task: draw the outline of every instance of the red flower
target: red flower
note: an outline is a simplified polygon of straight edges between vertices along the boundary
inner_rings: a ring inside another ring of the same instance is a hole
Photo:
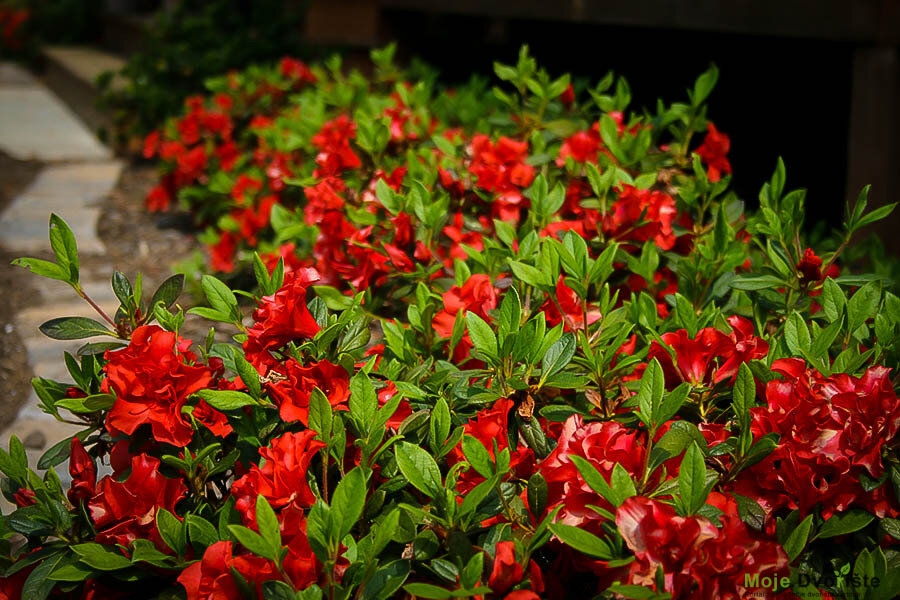
[[[501,137],[494,145],[486,135],[478,134],[473,137],[470,149],[473,159],[469,169],[476,179],[478,188],[496,194],[492,204],[492,215],[503,220],[518,221],[520,209],[527,205],[520,191],[532,183],[535,175],[534,168],[525,162],[528,156],[528,142]]]
[[[562,104],[567,108],[571,107],[574,103],[576,98],[573,85],[570,83],[562,93],[560,94],[559,99]]]
[[[662,569],[664,576],[664,590],[677,598],[719,599],[724,598],[736,600],[747,597],[750,591],[744,587],[744,573],[780,578],[787,576],[788,560],[786,553],[779,545],[750,531],[739,517],[736,502],[731,498],[715,493],[710,496],[709,502],[724,512],[721,529],[707,519],[699,516],[679,517],[670,505],[643,497],[630,497],[616,510],[616,524],[623,538],[638,559],[629,565],[627,583],[654,588],[658,569]]]
[[[167,549],[159,535],[156,525],[156,514],[160,507],[174,513],[176,503],[187,494],[187,487],[181,479],[168,479],[160,473],[160,461],[156,458],[143,454],[132,457],[130,474],[125,481],[118,481],[107,475],[98,482],[95,495],[88,500],[87,507],[97,532],[95,541],[101,544],[116,544],[127,547],[136,539],[140,538],[152,540],[161,551]]]
[[[709,181],[713,183],[718,182],[721,178],[722,174],[732,174],[732,168],[727,156],[730,149],[730,140],[727,135],[718,131],[711,121],[708,125],[708,132],[701,145],[695,151],[707,166],[707,173]]]
[[[802,359],[776,360],[771,369],[783,375],[783,379],[771,380],[766,387],[767,406],[751,408],[754,437],[776,432],[780,437],[779,446],[760,463],[741,473],[734,487],[736,492],[756,499],[769,512],[782,507],[798,509],[805,515],[821,504],[824,519],[855,506],[864,507],[881,517],[898,515],[900,507],[890,491],[881,486],[869,491],[864,490],[859,480],[864,475],[877,480],[884,472],[882,450],[896,439],[900,426],[900,404],[885,367],[871,367],[860,379],[847,374],[837,374],[827,377],[813,369],[806,369]]]
[[[248,329],[248,339],[244,346],[246,350],[256,353],[261,351],[279,349],[291,341],[311,338],[319,331],[319,327],[306,306],[307,285],[318,280],[318,273],[312,269],[302,269],[285,275],[282,287],[272,295],[261,299],[259,308],[253,313],[254,325]]]
[[[768,343],[753,334],[753,325],[746,319],[739,316],[733,316],[728,319],[733,328],[732,333],[728,335],[712,327],[701,329],[692,339],[684,329],[663,334],[660,339],[675,352],[675,360],[673,364],[670,353],[657,341],[652,342],[647,359],[657,358],[666,374],[666,385],[671,390],[683,381],[688,382],[692,385],[709,387],[727,380],[734,381],[741,363],[765,357],[769,349]]]
[[[652,239],[661,250],[669,250],[674,247],[676,240],[672,227],[677,215],[675,200],[664,192],[656,190],[641,189],[628,185],[623,185],[618,191],[618,198],[613,204],[610,211],[603,218],[602,229],[605,234],[618,241],[642,243]]]
[[[572,331],[583,329],[601,319],[602,315],[598,309],[582,301],[570,287],[565,284],[564,277],[560,275],[556,287],[556,303],[552,298],[548,298],[540,308],[545,314],[548,325],[555,326],[560,323],[565,323],[565,330]]]
[[[812,248],[806,248],[803,256],[797,266],[797,269],[804,283],[817,283],[824,278],[821,269],[823,262],[821,258],[817,256]]]
[[[268,447],[260,448],[259,453],[263,459],[261,467],[253,463],[250,471],[232,484],[231,494],[237,499],[235,507],[242,515],[244,522],[250,525],[255,524],[255,506],[257,496],[263,496],[276,511],[292,504],[300,508],[308,508],[314,504],[316,499],[307,481],[307,472],[314,455],[326,445],[315,438],[317,434],[310,429],[297,433],[287,433],[271,441]]]
[[[511,541],[501,541],[496,544],[492,570],[488,581],[488,585],[494,593],[499,595],[505,593],[511,588],[522,580],[524,575],[524,570],[516,558],[515,553],[515,543]]]
[[[281,418],[286,422],[299,421],[308,426],[309,402],[314,388],[319,388],[327,397],[333,408],[347,411],[346,403],[349,398],[349,377],[345,369],[326,360],[311,363],[305,366],[301,365],[296,359],[290,358],[284,364],[284,378],[267,386],[270,395],[278,406]]]
[[[557,521],[574,526],[584,527],[599,533],[600,515],[587,506],[596,505],[613,511],[612,506],[589,487],[572,461],[571,456],[576,455],[587,460],[609,481],[614,467],[618,463],[633,476],[642,474],[645,465],[646,435],[641,432],[629,429],[617,421],[596,421],[585,423],[580,415],[573,415],[564,424],[558,439],[558,446],[537,466],[549,485],[549,508],[562,505]],[[534,515],[537,519],[543,515]]]
[[[153,187],[148,194],[145,201],[145,204],[148,210],[152,212],[162,212],[166,210],[170,207],[172,200],[172,196],[166,186],[160,184]]]
[[[263,558],[253,555],[233,557],[232,541],[217,541],[205,550],[202,560],[193,563],[182,571],[176,580],[184,586],[187,593],[187,600],[242,600],[244,596],[235,579],[235,573],[243,578],[255,591],[256,598],[263,598],[262,585],[264,581],[281,578],[274,564]]]
[[[559,154],[556,160],[556,165],[561,167],[565,165],[566,159],[570,157],[576,162],[581,163],[597,163],[599,153],[602,143],[599,131],[599,126],[596,122],[590,130],[577,132],[565,140],[560,148]]]
[[[325,123],[317,134],[312,137],[312,143],[320,151],[316,158],[316,163],[319,168],[314,171],[314,177],[322,177],[336,175],[342,171],[356,169],[361,166],[360,160],[350,146],[350,142],[355,136],[356,126],[347,115],[342,115]]]
[[[85,450],[83,444],[77,437],[73,437],[72,442],[69,463],[69,472],[73,482],[66,496],[73,505],[78,506],[81,500],[85,500],[94,495],[97,481],[97,476],[95,463]]]
[[[299,83],[315,83],[317,79],[310,69],[302,61],[289,57],[283,57],[279,65],[280,72],[282,76],[294,80]]]
[[[112,435],[133,435],[140,425],[149,425],[156,441],[184,447],[192,440],[193,428],[185,419],[182,410],[190,395],[209,386],[213,379],[213,372],[208,366],[191,364],[195,358],[183,343],[176,349],[176,334],[162,329],[155,325],[145,325],[135,329],[128,347],[117,351],[107,351],[105,357],[108,362],[104,369],[107,375],[102,384],[102,391],[115,393],[117,399],[107,414],[106,425]]]
[[[463,315],[471,309],[483,319],[490,320],[488,312],[496,308],[498,301],[497,291],[486,274],[475,274],[470,277],[462,287],[454,286],[443,295],[444,308],[433,318],[433,328],[441,337],[450,338],[457,313],[462,311]]]

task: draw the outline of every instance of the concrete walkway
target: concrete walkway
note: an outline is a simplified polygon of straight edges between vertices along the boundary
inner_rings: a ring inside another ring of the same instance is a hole
[[[65,105],[32,76],[14,65],[0,63],[0,148],[14,158],[39,160],[47,165],[30,184],[0,216],[0,244],[13,253],[28,257],[49,252],[48,224],[50,213],[57,213],[74,230],[81,255],[104,255],[105,249],[96,232],[100,200],[111,191],[119,177],[122,165],[69,110]],[[66,316],[99,317],[67,284],[34,276],[33,283],[39,292],[32,303],[18,312],[14,324],[23,340],[35,376],[70,383],[63,359],[64,352],[74,353],[86,340],[63,342],[44,337],[37,327],[51,318]],[[35,469],[39,456],[57,442],[71,436],[81,428],[57,421],[40,410],[37,395],[33,391],[12,425],[0,433],[0,447],[7,449],[11,435],[28,441],[27,450],[31,468]],[[97,273],[82,272],[81,281],[88,294],[109,314],[113,314],[118,305],[109,283],[112,267]],[[63,466],[59,471],[65,483],[69,478]]]

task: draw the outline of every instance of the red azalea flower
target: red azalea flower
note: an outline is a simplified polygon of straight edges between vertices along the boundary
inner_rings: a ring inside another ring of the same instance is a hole
[[[871,367],[859,378],[846,374],[837,374],[827,377],[813,369],[807,369],[802,359],[783,359],[774,362],[771,369],[784,377],[770,381],[766,387],[767,406],[751,408],[754,437],[776,432],[780,437],[778,447],[761,462],[740,474],[734,486],[736,492],[756,499],[769,513],[780,507],[798,509],[805,515],[821,504],[824,519],[855,506],[863,507],[880,517],[900,515],[900,507],[893,495],[882,486],[866,492],[859,481],[864,474],[874,480],[884,475],[884,465],[881,458],[884,447],[894,442],[900,429],[900,404],[885,367]]]
[[[236,499],[235,508],[240,512],[245,523],[249,526],[255,525],[255,509],[257,496],[264,496],[274,509],[279,510],[292,504],[302,509],[311,507],[315,503],[316,499],[308,484],[306,476],[309,466],[315,455],[326,444],[314,438],[318,434],[310,429],[297,433],[287,433],[271,441],[269,446],[259,449],[260,456],[264,459],[261,467],[253,463],[249,472],[233,483],[231,493]]]
[[[72,479],[72,484],[67,493],[68,499],[74,506],[78,506],[80,502],[94,496],[97,479],[96,467],[94,461],[87,453],[82,443],[77,437],[73,437],[72,442],[69,463],[69,473]]]
[[[515,553],[515,543],[511,541],[501,541],[496,544],[491,574],[489,575],[488,585],[494,593],[499,595],[505,593],[515,585],[522,581],[524,574],[524,570],[516,558]]]
[[[576,455],[587,460],[609,481],[614,467],[619,464],[634,477],[644,472],[646,448],[646,433],[629,429],[617,421],[596,421],[585,423],[580,415],[572,415],[564,424],[558,439],[558,446],[537,466],[549,485],[548,510],[558,505],[563,505],[557,520],[566,524],[585,528],[599,535],[601,515],[587,506],[596,505],[612,511],[613,507],[589,487],[572,461],[571,456]],[[534,515],[537,519],[543,515]]]
[[[547,324],[552,327],[564,322],[566,331],[573,331],[583,329],[601,319],[602,315],[599,309],[589,304],[585,305],[573,290],[565,284],[564,277],[560,275],[556,287],[556,303],[552,298],[548,298],[540,308],[545,313]]]
[[[350,141],[355,138],[356,124],[345,114],[325,123],[317,134],[311,138],[313,145],[320,151],[315,160],[318,167],[312,174],[316,177],[324,177],[338,174],[342,171],[356,169],[361,166],[360,160],[350,146]]]
[[[282,76],[294,80],[299,83],[314,83],[318,80],[304,62],[290,57],[283,57],[279,65],[279,69]]]
[[[307,286],[320,278],[314,269],[302,269],[285,275],[282,287],[272,295],[261,299],[259,308],[253,313],[254,325],[248,329],[248,339],[244,345],[245,349],[251,348],[257,352],[261,350],[274,350],[284,346],[291,341],[311,338],[319,331],[319,327],[306,306]]]
[[[618,197],[612,205],[609,212],[603,217],[602,230],[608,236],[618,241],[643,243],[652,239],[662,251],[672,249],[676,241],[672,226],[677,215],[675,200],[664,192],[656,190],[641,189],[628,185],[623,185],[618,191]]]
[[[185,447],[192,440],[193,428],[181,412],[190,395],[209,386],[213,380],[213,372],[208,366],[188,364],[196,359],[186,348],[176,350],[176,334],[152,324],[135,328],[129,346],[121,350],[106,352],[105,357],[108,362],[104,368],[106,375],[100,388],[105,392],[116,394],[116,400],[106,417],[106,426],[112,435],[133,435],[140,425],[150,425],[154,438],[159,442]]]
[[[275,565],[268,560],[252,554],[234,557],[232,541],[217,541],[205,550],[202,560],[193,563],[183,570],[177,579],[185,588],[188,600],[242,600],[244,596],[235,579],[235,573],[243,578],[254,589],[258,599],[263,597],[262,584],[265,580],[282,579]]]
[[[153,187],[148,194],[145,201],[146,208],[151,212],[162,212],[168,210],[172,202],[172,196],[166,186],[160,184]]]
[[[349,377],[345,369],[326,360],[302,365],[293,357],[284,362],[284,373],[280,373],[284,378],[267,385],[268,392],[278,407],[281,418],[287,422],[299,421],[308,426],[309,402],[314,388],[320,389],[325,395],[334,409],[348,410],[346,403],[349,398]]]
[[[732,168],[727,156],[730,149],[730,140],[727,135],[718,131],[711,121],[708,125],[708,132],[701,145],[695,151],[707,166],[707,175],[710,182],[714,183],[719,181],[723,174],[732,174]]]
[[[824,279],[821,269],[823,263],[822,259],[818,256],[812,248],[806,248],[803,256],[797,265],[797,269],[804,283],[817,283]]]
[[[559,154],[556,160],[556,164],[561,167],[565,165],[566,159],[570,157],[576,162],[581,163],[597,163],[598,155],[602,145],[602,141],[599,132],[599,126],[596,122],[590,130],[577,132],[565,140],[560,148]]]
[[[450,338],[457,313],[472,310],[484,320],[491,320],[487,312],[496,308],[498,301],[497,291],[486,274],[475,274],[468,279],[462,287],[454,286],[443,295],[444,308],[433,318],[433,328],[441,337]]]
[[[142,156],[146,159],[150,159],[155,156],[159,149],[161,134],[160,130],[154,130],[145,137],[143,147]]]
[[[118,481],[110,476],[103,477],[96,486],[96,493],[87,501],[87,507],[97,532],[95,542],[102,544],[116,544],[128,548],[135,539],[142,538],[152,540],[161,551],[167,551],[167,546],[162,542],[156,526],[156,516],[158,509],[163,508],[171,512],[175,512],[175,505],[187,494],[187,487],[181,479],[168,479],[160,473],[160,459],[142,454],[132,457],[130,475],[123,481]]]
[[[661,337],[662,341],[675,352],[674,364],[668,351],[658,342],[654,340],[649,350],[648,359],[656,358],[662,366],[666,376],[666,385],[671,390],[683,381],[688,382],[692,385],[710,387],[723,381],[735,379],[741,363],[765,357],[769,349],[768,343],[753,334],[753,326],[747,319],[735,315],[728,319],[733,328],[731,334],[726,334],[714,328],[708,327],[701,330],[692,339],[685,329],[665,333]]]
[[[493,145],[488,136],[480,134],[472,138],[470,150],[473,157],[469,170],[476,179],[476,186],[483,190],[495,193],[496,196],[492,204],[492,216],[505,220],[518,221],[520,209],[528,205],[520,192],[532,183],[535,175],[534,169],[524,161],[528,158],[528,142],[502,137]]]
[[[637,559],[629,565],[627,583],[654,588],[658,568],[664,572],[664,591],[678,598],[716,599],[723,598],[738,600],[753,591],[744,587],[744,573],[780,578],[787,575],[789,563],[786,553],[779,545],[750,530],[739,517],[735,499],[714,492],[708,501],[724,512],[721,528],[701,516],[680,517],[669,504],[642,497],[630,497],[616,510],[616,524],[623,538]]]

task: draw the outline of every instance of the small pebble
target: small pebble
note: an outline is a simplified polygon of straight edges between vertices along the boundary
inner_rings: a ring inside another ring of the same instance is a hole
[[[12,323],[6,323],[4,326],[4,331],[6,334],[10,334],[14,331],[15,327]]]
[[[38,450],[42,450],[46,445],[46,437],[43,432],[35,430],[27,435],[22,442],[25,448]]]

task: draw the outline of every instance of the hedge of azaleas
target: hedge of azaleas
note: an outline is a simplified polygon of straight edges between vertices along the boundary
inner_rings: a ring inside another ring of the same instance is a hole
[[[628,85],[611,75],[592,88],[548,75],[523,50],[516,65],[495,65],[501,84],[491,93],[483,80],[441,92],[427,70],[401,71],[391,64],[391,48],[375,52],[373,75],[344,74],[336,61],[314,69],[292,59],[211,82],[212,96],[188,100],[185,114],[148,138],[145,154],[161,159],[162,179],[147,199],[150,209],[187,208],[210,245],[209,267],[236,287],[256,278],[248,307],[223,280],[204,274],[198,283],[210,304],[187,312],[219,322],[233,342],[190,343],[178,334],[185,317],[176,302],[184,277],[166,280],[149,300],[120,272],[111,281],[122,307],[102,321],[63,317],[41,326],[49,336],[68,340],[105,334],[119,340],[90,343],[66,361],[75,384],[34,380],[45,411],[84,424],[84,432],[45,453],[39,468],[67,463],[71,484],[63,486],[53,468],[41,476],[29,468],[20,442],[0,454],[4,494],[19,508],[0,520],[4,552],[0,598],[506,598],[894,598],[900,591],[900,473],[897,377],[900,301],[885,281],[840,262],[853,232],[889,214],[891,206],[866,213],[865,192],[848,211],[844,232],[812,249],[803,241],[804,192],[786,192],[783,164],[760,191],[760,211],[746,214],[729,186],[728,138],[707,119],[706,100],[717,79],[713,68],[698,79],[684,103],[659,104],[655,112],[630,113]],[[66,224],[54,215],[49,236],[57,260],[19,259],[18,264],[79,287],[76,242]]]

